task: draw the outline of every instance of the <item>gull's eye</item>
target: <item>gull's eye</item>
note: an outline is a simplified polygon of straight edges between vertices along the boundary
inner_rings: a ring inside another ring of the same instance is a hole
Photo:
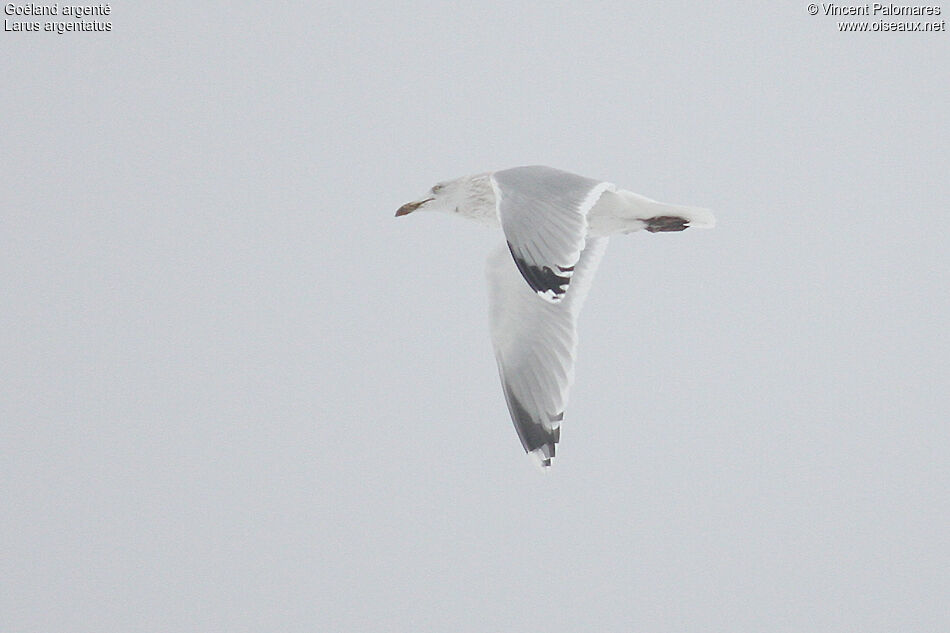
[[[440,184],[436,184],[438,185],[433,186],[431,190],[432,193],[437,193],[444,188],[444,185]]]

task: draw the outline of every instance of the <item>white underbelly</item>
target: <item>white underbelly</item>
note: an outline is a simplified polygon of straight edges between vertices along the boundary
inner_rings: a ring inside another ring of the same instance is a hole
[[[588,236],[593,237],[606,237],[619,233],[629,233],[644,228],[644,222],[636,217],[635,211],[628,202],[618,192],[605,191],[595,205],[588,214]]]

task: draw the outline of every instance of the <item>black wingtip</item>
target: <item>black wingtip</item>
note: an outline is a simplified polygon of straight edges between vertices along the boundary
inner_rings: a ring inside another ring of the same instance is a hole
[[[551,467],[553,459],[555,455],[555,444],[547,444],[527,453],[537,459],[540,467],[545,470]]]
[[[659,232],[671,232],[682,231],[688,228],[690,221],[686,218],[675,216],[656,216],[643,221],[646,223],[646,230],[652,233]]]
[[[559,275],[547,266],[540,267],[529,264],[516,253],[510,242],[506,242],[515,263],[525,280],[534,291],[543,294],[552,293],[552,299],[560,299],[566,292],[574,267],[557,267],[561,272],[568,274]]]
[[[525,452],[533,455],[538,458],[542,467],[549,467],[556,453],[556,445],[560,438],[560,427],[548,428],[528,412],[503,381],[503,388],[511,417]],[[550,418],[549,422],[560,422],[563,418],[563,412]]]

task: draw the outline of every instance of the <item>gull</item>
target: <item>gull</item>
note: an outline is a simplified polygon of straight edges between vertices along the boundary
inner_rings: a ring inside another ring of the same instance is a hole
[[[713,227],[716,219],[708,209],[661,203],[641,195],[617,188],[614,184],[543,166],[525,166],[467,176],[436,184],[424,196],[397,209],[396,218],[419,210],[445,212],[501,230],[504,242],[489,255],[487,265],[491,338],[507,407],[524,450],[538,459],[543,468],[550,467],[560,435],[560,428],[573,379],[577,342],[576,321],[610,236],[638,231],[659,232],[681,231],[691,227]]]

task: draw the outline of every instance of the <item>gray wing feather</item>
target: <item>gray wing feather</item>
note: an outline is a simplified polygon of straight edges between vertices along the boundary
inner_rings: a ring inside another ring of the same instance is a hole
[[[539,296],[554,304],[564,297],[573,276],[581,253],[584,249],[587,230],[587,214],[605,190],[615,190],[613,185],[544,166],[527,166],[494,172],[491,177],[499,216],[511,256],[525,281]]]
[[[506,400],[513,423],[526,452],[537,454],[543,466],[549,466],[559,439],[560,425],[573,381],[575,352],[577,342],[576,321],[607,243],[607,238],[593,238],[588,240],[574,268],[572,281],[562,300],[556,303],[541,300],[524,282],[519,270],[504,247],[495,250],[489,258],[487,269],[489,292],[491,334],[500,376]]]

